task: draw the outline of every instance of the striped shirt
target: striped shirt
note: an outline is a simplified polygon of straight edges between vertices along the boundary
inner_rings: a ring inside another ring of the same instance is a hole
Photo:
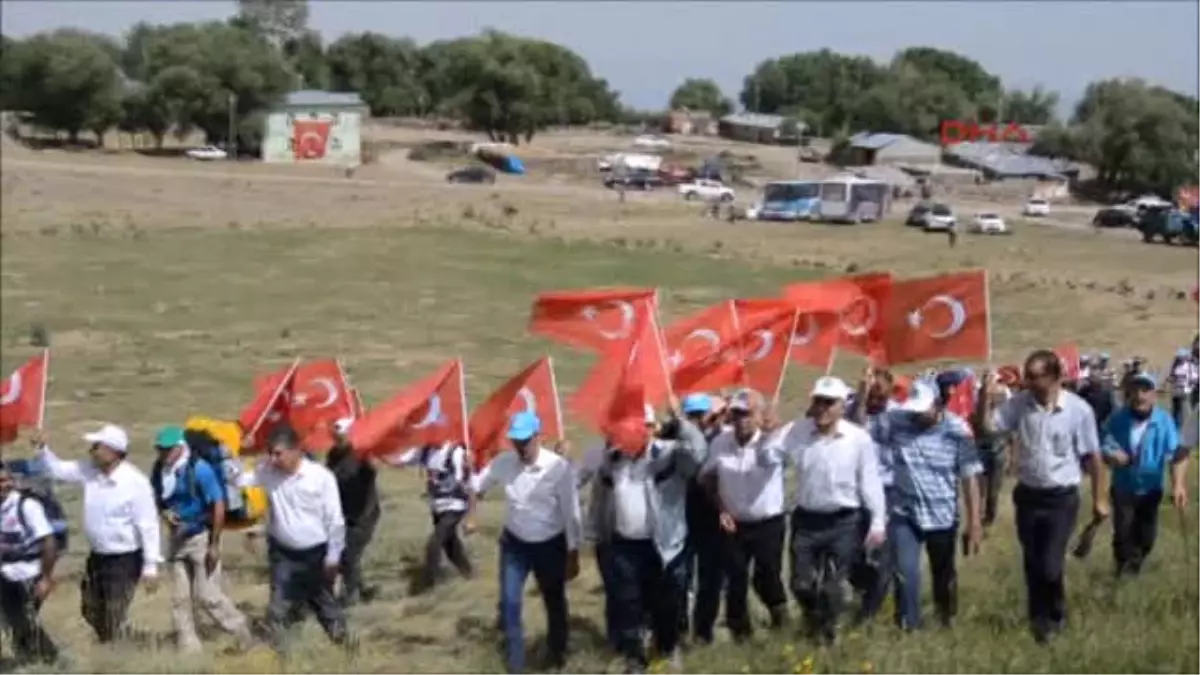
[[[910,413],[894,409],[879,416],[878,441],[892,452],[895,498],[891,505],[892,513],[909,519],[920,529],[926,531],[946,530],[955,527],[959,521],[958,496],[959,479],[976,476],[983,471],[974,439],[966,422],[959,416],[946,412],[938,423],[926,429],[919,427]]]

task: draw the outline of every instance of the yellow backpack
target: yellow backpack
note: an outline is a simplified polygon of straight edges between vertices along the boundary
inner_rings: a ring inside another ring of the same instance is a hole
[[[226,421],[200,416],[193,416],[186,421],[185,428],[189,430],[206,432],[224,446],[233,457],[240,457],[242,432],[240,427],[236,421]],[[262,487],[235,488],[230,485],[229,489],[241,490],[245,505],[243,517],[236,520],[227,520],[226,528],[230,530],[243,530],[256,526],[262,519],[267,509],[266,494]],[[254,471],[254,461],[243,459],[243,471]]]

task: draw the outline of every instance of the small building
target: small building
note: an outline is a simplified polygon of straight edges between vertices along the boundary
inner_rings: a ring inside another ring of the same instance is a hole
[[[716,135],[718,124],[709,111],[694,111],[686,109],[672,110],[667,115],[664,126],[664,131],[671,134],[692,135]]]
[[[1068,161],[1024,154],[1027,147],[1023,144],[978,142],[962,142],[949,147],[945,151],[946,162],[953,165],[979,170],[987,179],[1024,178],[1032,178],[1056,180],[1076,178],[1080,172],[1080,166]]]
[[[289,93],[282,102],[271,109],[267,116],[262,145],[262,158],[265,163],[306,163],[355,166],[361,163],[362,151],[361,127],[363,119],[369,115],[369,108],[357,93],[304,90]]]
[[[778,115],[745,112],[731,114],[721,118],[718,124],[718,132],[721,137],[733,140],[764,144],[776,144],[789,139],[784,128],[784,123],[788,118]],[[796,135],[790,139],[798,142],[800,137],[806,134],[806,124],[796,120]]]
[[[850,165],[928,165],[940,163],[942,151],[940,146],[924,142],[910,136],[901,134],[863,132],[849,138]]]

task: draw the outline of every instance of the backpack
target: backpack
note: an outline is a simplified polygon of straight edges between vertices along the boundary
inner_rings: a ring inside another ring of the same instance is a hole
[[[241,489],[236,483],[241,474],[241,468],[238,463],[213,435],[204,430],[190,428],[185,430],[184,436],[189,450],[188,461],[181,478],[184,482],[190,495],[194,497],[199,497],[196,475],[197,465],[201,462],[207,463],[217,475],[222,487],[222,494],[225,504],[226,521],[231,524],[240,524],[250,519],[246,506],[247,502]],[[160,460],[155,464],[151,479],[159,509],[165,509],[162,474],[165,468]]]
[[[425,445],[421,451],[421,466],[426,467],[427,492],[431,498],[450,498],[467,499],[468,495],[463,476],[458,476],[454,466],[454,455],[461,450],[456,446],[450,446],[445,453],[443,464],[440,468],[429,469],[428,464],[429,456],[440,448],[436,445]]]
[[[52,529],[58,555],[60,555],[67,550],[69,545],[68,524],[65,511],[61,503],[49,488],[31,487],[20,491],[20,498],[18,502],[17,513],[23,529],[29,530],[23,509],[25,500],[32,500],[40,504]]]

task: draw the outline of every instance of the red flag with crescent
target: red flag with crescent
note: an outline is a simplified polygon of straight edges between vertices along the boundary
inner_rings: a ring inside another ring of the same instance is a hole
[[[331,133],[332,121],[328,120],[294,120],[293,125],[293,146],[294,158],[300,160],[310,160],[323,159],[326,154],[326,150]]]
[[[336,359],[324,359],[302,363],[297,369],[287,394],[290,398],[287,419],[303,440],[306,450],[327,450],[333,444],[332,425],[337,419],[355,416],[354,396]]]
[[[10,374],[0,387],[0,443],[9,443],[16,439],[19,428],[41,428],[44,418],[46,388],[48,374],[49,350],[45,350],[39,355],[34,357]]]
[[[356,453],[365,457],[382,457],[410,447],[449,442],[460,443],[468,447],[467,416],[465,406],[464,374],[461,360],[456,359],[441,367],[437,372],[408,387],[392,398],[376,406],[354,424],[349,435],[349,440]]]
[[[885,318],[887,329],[884,345],[888,364],[893,365],[941,359],[971,359],[988,360],[990,352],[990,323],[987,278],[984,269],[892,282]]]
[[[539,294],[534,303],[529,324],[529,331],[575,348],[589,351],[602,352],[632,335],[640,311],[655,312],[655,290],[651,288],[615,288],[549,292]]]
[[[541,436],[547,439],[561,439],[563,435],[562,416],[552,362],[549,357],[544,357],[528,366],[498,389],[483,403],[476,408],[470,418],[469,429],[475,467],[483,467],[498,452],[511,446],[505,434],[510,418],[518,412],[529,411],[537,415],[541,422]]]

